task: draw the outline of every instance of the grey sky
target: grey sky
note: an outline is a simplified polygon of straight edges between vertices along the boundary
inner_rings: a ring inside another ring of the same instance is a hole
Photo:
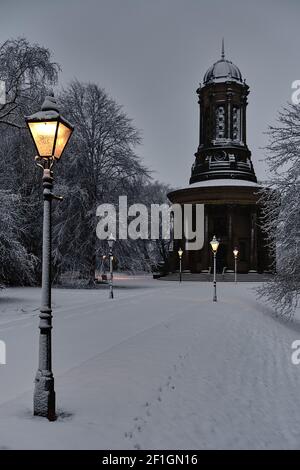
[[[268,124],[272,122],[278,109],[291,98],[291,82],[300,78],[299,61],[299,40],[300,0],[281,1],[275,0],[55,0],[48,1],[34,0],[0,0],[0,42],[11,37],[24,36],[51,49],[55,59],[64,68],[59,78],[62,86],[75,77],[83,81],[94,81],[106,89],[113,98],[123,105],[128,115],[134,119],[135,125],[143,131],[143,143],[138,152],[148,166],[156,171],[153,177],[175,186],[187,185],[198,142],[198,105],[195,91],[207,68],[220,57],[221,40],[224,35],[226,58],[237,64],[250,87],[248,114],[248,142],[258,178],[265,178],[264,163],[259,161],[264,153],[260,148],[267,140],[263,134]]]

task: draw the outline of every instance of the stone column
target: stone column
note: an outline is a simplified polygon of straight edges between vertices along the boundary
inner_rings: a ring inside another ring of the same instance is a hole
[[[190,250],[187,250],[186,244],[190,237],[190,233],[189,235],[188,230],[187,222],[184,217],[184,205],[182,205],[182,228],[183,226],[182,235],[182,242],[179,243],[178,248],[182,248],[183,249],[183,253],[181,265],[182,265],[182,270],[188,269],[192,271],[194,270],[195,264],[195,252]],[[177,263],[178,269],[180,264],[179,259],[178,252],[176,253],[177,257]],[[192,208],[192,218],[194,217],[193,210]],[[193,227],[193,223],[192,221],[192,225]]]
[[[199,146],[204,143],[203,140],[203,121],[202,114],[203,116],[202,107],[202,100],[199,99],[199,133]]]
[[[245,145],[246,143],[247,138],[246,135],[246,114],[247,98],[245,97],[244,96],[242,108],[243,112],[242,127],[243,137],[243,141]]]
[[[216,127],[215,114],[215,93],[211,93],[210,115],[209,137],[209,141],[214,140],[215,138]]]
[[[250,216],[251,220],[250,251],[250,272],[257,272],[257,218],[256,207],[252,208],[251,207]]]
[[[245,143],[244,138],[243,123],[244,109],[243,104],[240,108],[240,117],[239,124],[240,140],[241,142]]]
[[[231,99],[231,95],[230,93],[226,96],[228,96],[227,101],[227,137],[228,139],[232,139],[232,129],[231,131],[232,123],[232,106]]]
[[[234,206],[230,205],[228,207],[228,244],[227,263],[227,267],[231,267],[229,268],[232,269],[233,243],[233,207]]]
[[[204,245],[202,251],[202,269],[208,269],[209,265],[209,254],[210,256],[209,247],[209,238],[208,240],[209,234],[209,210],[208,205],[205,205],[204,227],[204,233],[205,231],[204,238]]]

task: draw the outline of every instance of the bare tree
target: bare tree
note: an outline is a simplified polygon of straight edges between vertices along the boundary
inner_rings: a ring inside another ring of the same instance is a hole
[[[34,282],[34,274],[36,257],[30,253],[28,251],[22,242],[22,235],[26,230],[23,218],[22,209],[20,203],[20,197],[8,191],[0,190],[0,204],[1,208],[0,215],[0,284],[30,284]]]
[[[67,195],[66,201],[57,206],[56,217],[56,223],[54,233],[58,242],[58,248],[55,253],[55,261],[57,266],[61,265],[62,260],[74,266],[79,266],[82,273],[93,282],[96,263],[96,256],[104,249],[96,237],[96,206],[104,202],[115,202],[119,194],[124,194],[129,187],[134,187],[140,178],[148,178],[148,173],[135,153],[135,148],[140,142],[140,134],[118,104],[108,96],[105,91],[94,84],[83,84],[75,80],[61,95],[60,100],[64,109],[64,113],[76,127],[68,152],[65,156],[61,166],[60,175],[61,191]]]
[[[38,257],[41,249],[41,179],[33,160],[34,155],[32,142],[25,127],[24,114],[30,114],[38,109],[48,88],[56,84],[59,66],[51,60],[51,54],[49,50],[36,44],[31,44],[24,38],[6,40],[0,47],[0,80],[4,81],[6,90],[5,102],[0,104],[0,192],[1,206],[0,249],[1,271],[0,276],[5,282],[14,283],[34,283],[39,269]]]
[[[57,78],[59,67],[56,63],[51,61],[51,54],[49,50],[36,44],[31,44],[24,38],[6,40],[0,47],[0,80],[5,81],[6,95],[6,99],[4,104],[0,104],[0,123],[19,128],[24,127],[24,123],[23,116],[26,112],[28,108],[38,106],[47,86],[52,86],[57,82]]]
[[[298,303],[300,291],[300,157],[300,105],[289,104],[279,113],[277,126],[271,126],[268,131],[269,141],[267,148],[268,155],[267,160],[271,174],[271,181],[268,187],[263,190],[260,201],[263,207],[263,214],[262,227],[265,233],[273,260],[273,267],[274,277],[259,290],[260,294],[266,298],[280,314],[290,317]]]

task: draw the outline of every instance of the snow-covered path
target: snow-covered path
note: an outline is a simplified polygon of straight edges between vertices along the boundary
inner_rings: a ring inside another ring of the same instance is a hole
[[[113,300],[107,299],[107,290],[54,290],[53,366],[56,380],[57,406],[61,416],[53,423],[31,416],[33,379],[37,364],[38,317],[39,289],[8,289],[0,294],[0,338],[7,343],[7,365],[0,368],[0,448],[59,448],[63,449],[120,448],[198,448],[300,448],[300,367],[291,363],[291,343],[300,337],[299,323],[285,324],[272,316],[268,308],[256,300],[253,290],[256,284],[218,284],[218,303],[211,302],[212,290],[209,283],[183,283],[155,281],[148,279],[117,280],[119,287]]]

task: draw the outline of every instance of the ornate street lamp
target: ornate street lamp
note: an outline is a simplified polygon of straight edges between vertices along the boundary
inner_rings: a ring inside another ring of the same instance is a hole
[[[214,275],[213,282],[214,288],[213,301],[217,301],[216,281],[216,256],[219,245],[219,241],[217,240],[215,236],[213,236],[213,238],[210,243],[213,252],[214,260]]]
[[[45,162],[50,163],[60,159],[72,133],[74,128],[66,119],[61,116],[57,103],[54,96],[47,96],[39,112],[25,118],[36,148],[37,153],[38,155],[37,160],[43,160],[43,165]]]
[[[52,350],[51,341],[52,319],[51,294],[51,207],[52,199],[63,199],[52,194],[53,184],[53,175],[52,168],[55,161],[60,159],[73,131],[73,126],[65,119],[60,114],[56,99],[52,96],[47,96],[40,111],[32,115],[25,118],[28,127],[32,137],[37,153],[35,159],[38,165],[43,168],[43,197],[44,201],[43,232],[42,273],[42,287],[39,330],[40,328],[39,353],[39,361],[38,370],[35,379],[34,402],[34,415],[46,417],[51,421],[56,420],[55,402],[54,379],[52,369]]]
[[[113,249],[115,241],[116,241],[113,235],[111,233],[108,239],[109,251],[110,269],[109,291],[109,298],[114,298],[113,289]]]
[[[103,269],[103,275],[106,275],[106,257],[107,259],[106,255],[103,255],[102,258],[101,268]]]
[[[235,262],[235,282],[237,282],[237,260],[238,254],[239,252],[237,248],[236,247],[233,251]]]
[[[180,247],[178,251],[179,261],[179,281],[181,284],[182,280],[182,259],[183,251]]]

